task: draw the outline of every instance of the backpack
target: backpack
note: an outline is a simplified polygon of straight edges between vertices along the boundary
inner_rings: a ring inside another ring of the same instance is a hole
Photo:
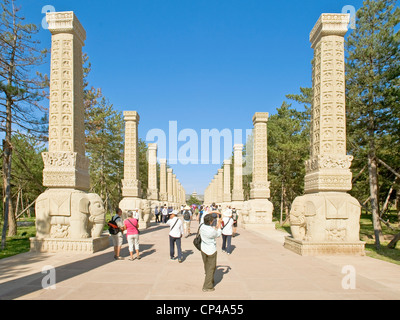
[[[190,213],[187,209],[184,213],[183,217],[185,221],[190,221],[190,217],[191,219],[190,214]]]
[[[201,243],[202,241],[200,233],[200,229],[202,225],[202,223],[199,227],[197,234],[194,240],[193,241],[194,246],[200,251],[201,251]]]
[[[117,235],[120,231],[120,229],[116,223],[115,220],[111,219],[107,224],[109,226],[109,230],[108,228],[110,234],[113,235]]]

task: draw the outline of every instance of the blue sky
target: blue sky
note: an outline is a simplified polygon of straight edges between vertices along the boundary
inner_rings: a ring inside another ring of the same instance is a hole
[[[156,128],[163,130],[168,134],[169,121],[177,121],[178,132],[189,127],[200,135],[201,129],[240,129],[244,131],[252,128],[252,117],[255,112],[268,112],[272,115],[285,99],[285,94],[298,93],[300,87],[311,86],[311,61],[313,53],[309,41],[309,33],[322,13],[340,13],[345,5],[351,5],[358,9],[362,4],[362,0],[280,1],[252,0],[128,0],[124,1],[86,0],[17,0],[28,21],[40,25],[44,16],[41,9],[46,5],[51,5],[58,11],[74,11],[88,34],[84,49],[89,56],[92,66],[90,85],[100,88],[117,110],[137,110],[140,116],[139,136],[144,140],[149,131]],[[221,165],[184,164],[170,165],[187,192],[202,193]],[[38,35],[44,47],[50,47],[50,31],[42,29]],[[42,71],[48,73],[50,66],[47,62]],[[186,142],[178,142],[179,149]]]

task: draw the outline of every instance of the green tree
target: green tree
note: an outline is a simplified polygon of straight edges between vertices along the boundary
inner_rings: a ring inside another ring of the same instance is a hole
[[[288,213],[291,204],[295,198],[303,193],[305,169],[304,162],[309,155],[308,149],[309,143],[309,132],[307,123],[305,120],[304,112],[298,111],[292,108],[290,104],[284,102],[274,115],[270,116],[268,123],[268,149],[269,175],[271,194],[271,200],[274,204],[274,208],[280,208],[280,217],[282,223],[282,212]]]
[[[346,43],[347,55],[347,63],[346,70],[347,82],[348,128],[353,142],[352,146],[358,146],[352,153],[364,156],[367,162],[371,210],[377,250],[380,248],[380,238],[382,231],[379,219],[379,194],[378,171],[378,160],[389,146],[383,144],[389,133],[398,134],[398,124],[399,118],[392,115],[399,115],[399,90],[400,56],[399,46],[400,42],[400,33],[396,30],[400,20],[400,9],[396,5],[396,0],[365,0],[362,7],[357,11],[356,28],[349,36]],[[398,157],[393,157],[392,162],[398,164]],[[399,136],[391,138],[398,141]]]
[[[10,212],[11,196],[12,138],[13,130],[17,127],[25,132],[34,133],[40,135],[44,133],[43,126],[45,118],[42,117],[44,110],[40,104],[41,99],[45,96],[44,90],[46,81],[40,74],[32,75],[32,68],[43,63],[46,51],[38,48],[39,42],[35,39],[38,29],[36,25],[24,23],[24,18],[20,14],[20,9],[16,7],[14,0],[5,0],[1,3],[0,32],[0,104],[1,108],[0,115],[2,122],[1,130],[6,133],[3,142],[3,195],[4,220],[1,249],[5,248],[6,232],[10,220],[11,229],[16,231],[16,221]]]

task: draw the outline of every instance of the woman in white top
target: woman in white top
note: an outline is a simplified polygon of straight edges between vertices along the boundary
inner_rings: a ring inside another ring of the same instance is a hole
[[[170,257],[172,261],[174,259],[175,249],[175,243],[176,243],[178,254],[178,260],[181,264],[182,260],[181,239],[183,234],[184,233],[183,228],[182,220],[177,217],[177,213],[176,211],[172,211],[170,215],[170,219],[166,222],[170,227],[169,237],[170,247]]]
[[[232,211],[229,209],[223,213],[223,220],[222,235],[223,241],[222,247],[222,251],[224,251],[229,255],[231,252],[231,242],[233,231],[233,227],[234,221],[232,218]]]

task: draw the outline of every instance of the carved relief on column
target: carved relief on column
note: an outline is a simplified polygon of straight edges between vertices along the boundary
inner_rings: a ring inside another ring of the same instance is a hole
[[[125,141],[124,164],[124,178],[122,181],[123,186],[122,191],[123,197],[128,197],[141,198],[141,184],[139,180],[139,165],[138,142],[138,127],[140,119],[139,114],[135,111],[124,111],[125,131]]]
[[[160,159],[160,191],[159,198],[160,196],[160,201],[168,201],[167,184],[167,160],[165,159]]]
[[[82,47],[86,38],[86,33],[73,12],[53,12],[46,15],[52,37],[50,83],[49,133],[49,151],[42,154],[44,162],[43,185],[49,187],[65,187],[88,190],[90,186],[90,180],[88,171],[89,162],[85,155],[84,115],[83,92]]]
[[[231,174],[230,170],[231,166],[231,160],[226,160],[224,161],[223,174],[223,179],[224,183],[223,188],[223,202],[230,202],[232,201],[231,192],[231,178],[230,174]]]
[[[346,125],[345,102],[345,72],[344,49],[344,36],[347,30],[348,15],[334,14],[323,14],[310,34],[310,40],[314,49],[313,72],[313,88],[314,94],[312,111],[311,144],[310,160],[306,162],[305,192],[332,191],[346,191],[351,190],[351,175],[350,168],[353,157],[346,155]]]
[[[149,143],[148,146],[148,182],[147,199],[150,200],[158,200],[158,196],[157,175],[157,144],[153,143]]]
[[[173,170],[172,168],[168,168],[167,171],[167,186],[168,198],[168,202],[172,203],[173,201]]]
[[[232,197],[232,201],[244,201],[243,182],[243,165],[242,161],[243,157],[242,155],[243,149],[243,145],[241,144],[237,144],[233,146],[234,152],[234,165],[233,184]]]
[[[250,195],[250,199],[268,199],[270,195],[268,176],[267,133],[267,129],[268,113],[261,113],[257,112],[253,117],[253,122],[254,128],[253,132],[254,136],[253,155],[253,179],[251,185]]]

